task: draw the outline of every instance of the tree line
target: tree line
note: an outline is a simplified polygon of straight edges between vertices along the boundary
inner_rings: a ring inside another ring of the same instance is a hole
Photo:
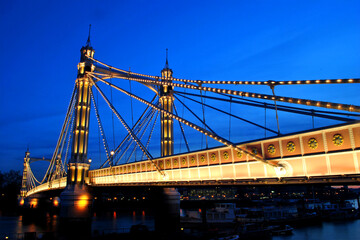
[[[0,210],[3,212],[13,211],[17,208],[18,204],[18,199],[20,192],[21,185],[22,179],[22,175],[19,171],[11,170],[7,172],[1,172],[0,170]]]

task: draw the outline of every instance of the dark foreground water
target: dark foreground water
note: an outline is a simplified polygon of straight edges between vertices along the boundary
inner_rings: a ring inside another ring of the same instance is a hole
[[[325,222],[317,225],[295,228],[293,234],[289,236],[275,236],[271,238],[275,240],[351,240],[360,239],[360,220],[343,221]],[[147,214],[146,210],[137,210],[135,211],[109,212],[100,216],[99,215],[95,215],[92,220],[92,233],[93,235],[116,232],[120,233],[129,231],[131,226],[137,224],[145,224],[150,230],[154,230],[154,217]],[[27,221],[21,216],[14,216],[10,217],[6,216],[0,216],[0,239],[22,239],[22,238],[26,232],[37,232],[37,237],[41,238],[47,232],[52,232],[58,230],[58,217],[55,215],[48,215],[41,221]]]
[[[314,226],[310,226],[299,228],[295,228],[292,235],[288,236],[275,236],[271,238],[274,240],[333,240],[353,240],[360,239],[360,219],[356,219],[358,220],[345,221],[327,222],[323,222],[322,224]]]

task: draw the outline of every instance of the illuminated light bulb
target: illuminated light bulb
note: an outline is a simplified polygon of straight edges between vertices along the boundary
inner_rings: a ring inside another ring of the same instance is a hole
[[[113,150],[112,150],[110,153],[112,157],[115,153]]]

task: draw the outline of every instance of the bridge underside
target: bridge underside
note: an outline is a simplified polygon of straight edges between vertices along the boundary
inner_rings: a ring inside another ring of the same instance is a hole
[[[171,187],[175,186],[248,185],[283,184],[360,184],[360,122],[349,124],[273,138],[240,144],[240,148],[257,154],[269,162],[278,163],[285,167],[285,171],[256,160],[250,155],[238,152],[228,147],[222,147],[160,158],[149,161],[145,161],[121,165],[109,168],[91,170],[89,182],[93,187],[112,186],[166,186]],[[59,188],[64,188],[66,184],[66,179],[59,179],[52,182],[41,185],[29,191],[27,195],[42,191]],[[160,168],[165,176],[156,171],[155,164]]]

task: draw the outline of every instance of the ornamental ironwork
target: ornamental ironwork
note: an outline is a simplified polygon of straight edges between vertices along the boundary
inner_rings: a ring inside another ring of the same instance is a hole
[[[335,134],[333,137],[332,142],[333,140],[334,145],[339,146],[340,146],[344,143],[344,139],[342,135],[340,134]]]
[[[255,155],[259,153],[257,148],[255,147],[252,148],[252,153],[255,154]]]
[[[311,138],[308,140],[308,144],[309,148],[314,149],[316,149],[318,146],[318,142],[315,138]]]
[[[276,149],[274,145],[272,144],[270,144],[267,148],[268,153],[272,155],[274,155],[276,153]]]
[[[288,151],[290,152],[294,152],[296,148],[295,143],[291,141],[290,140],[287,144],[287,146],[286,146]]]
[[[229,159],[229,153],[225,151],[223,154],[223,158],[226,160]]]
[[[210,158],[212,161],[216,161],[216,156],[213,152],[210,157]]]

